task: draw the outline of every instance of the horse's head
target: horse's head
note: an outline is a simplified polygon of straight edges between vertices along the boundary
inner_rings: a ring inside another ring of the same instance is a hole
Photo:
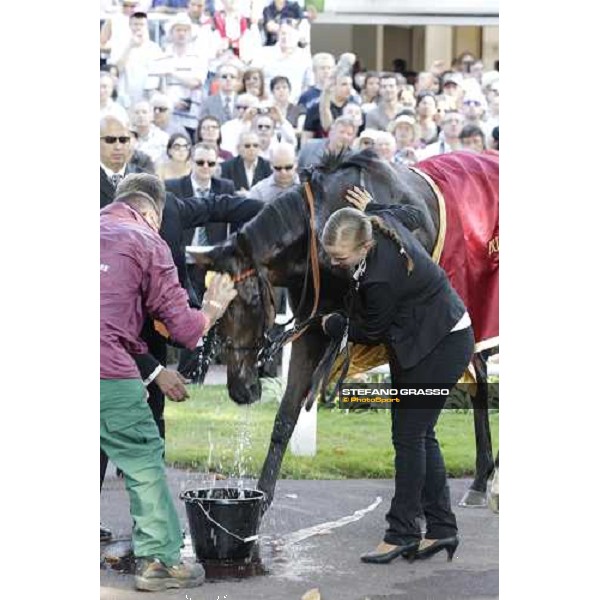
[[[366,150],[351,156],[343,154],[329,154],[325,156],[320,165],[310,171],[302,173],[303,180],[309,183],[316,200],[316,212],[317,230],[321,231],[328,217],[336,210],[350,206],[345,198],[348,190],[355,186],[366,188],[379,204],[395,204],[397,192],[398,181],[397,176],[388,164],[383,161],[371,150]]]
[[[234,236],[230,241],[214,247],[209,251],[195,255],[196,262],[209,270],[229,273],[236,283],[237,296],[231,303],[219,323],[217,332],[223,343],[222,347],[227,367],[227,382],[229,395],[237,404],[250,404],[260,399],[261,389],[258,372],[258,353],[262,346],[266,332],[274,322],[275,310],[271,288],[265,273],[252,264],[251,256],[243,247],[243,236]]]

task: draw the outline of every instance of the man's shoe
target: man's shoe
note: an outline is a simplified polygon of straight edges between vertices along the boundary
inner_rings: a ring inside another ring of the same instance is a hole
[[[162,591],[171,588],[191,588],[200,586],[204,582],[205,574],[202,565],[198,563],[183,563],[169,567],[165,565],[157,558],[152,559],[148,558],[136,558],[135,584],[136,589],[146,591]]]
[[[111,530],[107,528],[102,526],[102,524],[100,524],[100,542],[107,542],[111,540],[112,538],[112,534]]]
[[[360,556],[361,562],[377,564],[386,564],[398,557],[402,556],[406,558],[411,557],[416,553],[419,547],[419,540],[414,540],[401,545],[392,545],[382,541],[375,550],[364,554]]]

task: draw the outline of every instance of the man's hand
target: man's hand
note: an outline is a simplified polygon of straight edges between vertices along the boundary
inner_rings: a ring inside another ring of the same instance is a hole
[[[366,207],[373,199],[369,192],[367,190],[354,186],[354,189],[348,189],[345,199],[359,210],[364,211]]]
[[[185,386],[185,380],[178,372],[166,369],[161,370],[154,380],[162,392],[171,400],[177,402],[185,401],[189,396],[189,395]]]
[[[211,280],[203,298],[202,311],[209,320],[209,329],[224,314],[230,302],[234,299],[237,294],[233,281],[228,273],[217,273]]]

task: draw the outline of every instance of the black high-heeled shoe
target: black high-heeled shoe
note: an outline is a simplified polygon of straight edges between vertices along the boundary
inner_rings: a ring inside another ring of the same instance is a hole
[[[376,564],[386,564],[400,556],[406,557],[406,555],[411,554],[417,551],[419,546],[420,540],[416,540],[400,545],[396,546],[391,550],[387,552],[379,552],[376,550],[363,554],[360,558],[362,562]]]
[[[404,557],[412,563],[415,559],[427,559],[445,549],[447,553],[447,561],[451,562],[459,543],[458,535],[446,538],[438,539],[433,542],[433,543],[422,549],[417,548],[414,552],[409,553]]]

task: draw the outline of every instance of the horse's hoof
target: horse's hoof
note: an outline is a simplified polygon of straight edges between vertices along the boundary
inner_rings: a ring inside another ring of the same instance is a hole
[[[475,490],[469,489],[465,494],[461,500],[458,505],[461,507],[470,508],[485,508],[488,506],[486,493],[477,491]]]
[[[488,508],[493,512],[497,514],[499,513],[499,494],[491,493],[490,492],[488,499]]]

